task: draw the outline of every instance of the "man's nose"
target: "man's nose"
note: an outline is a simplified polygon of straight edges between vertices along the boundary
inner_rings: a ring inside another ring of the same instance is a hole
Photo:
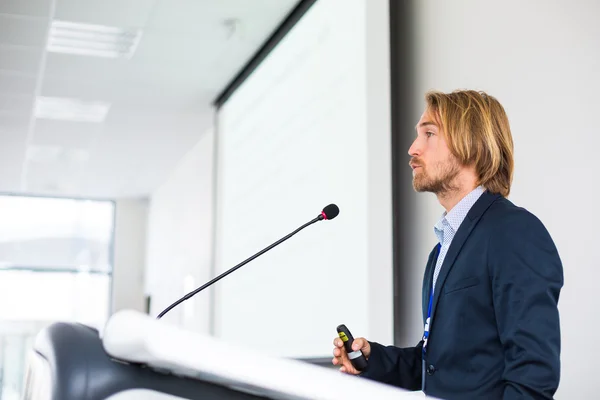
[[[422,151],[421,148],[418,138],[414,140],[408,151],[408,154],[413,157],[418,156],[420,155]]]

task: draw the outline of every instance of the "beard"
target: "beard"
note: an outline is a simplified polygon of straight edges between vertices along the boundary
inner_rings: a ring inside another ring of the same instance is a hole
[[[457,160],[453,158],[449,158],[448,160],[436,163],[427,167],[417,159],[413,159],[413,163],[421,167],[413,176],[413,186],[416,192],[430,192],[439,195],[444,195],[452,192],[458,190],[458,186],[455,181],[460,171],[460,166]]]

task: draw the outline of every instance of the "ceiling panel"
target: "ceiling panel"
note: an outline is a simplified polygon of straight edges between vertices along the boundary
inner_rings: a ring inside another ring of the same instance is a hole
[[[146,95],[151,96],[154,92],[152,89],[139,84],[134,87],[131,82],[127,87],[121,86],[123,90],[116,90],[123,81],[111,76],[101,78],[97,77],[86,79],[75,79],[48,77],[44,80],[41,91],[42,96],[77,98],[84,100],[96,101],[106,101],[111,102],[114,98],[125,96],[125,97]]]
[[[211,101],[241,69],[299,0],[0,0],[0,190],[19,192],[22,166],[27,165],[26,183],[29,193],[67,196],[109,198],[128,196],[147,196],[166,179],[180,160],[197,142],[213,121]],[[55,3],[55,19],[84,23],[143,28],[144,34],[132,59],[109,59],[51,53],[44,54],[49,20],[50,3]],[[39,76],[40,95],[110,102],[111,106],[105,122],[97,124],[35,119],[31,139],[28,135]],[[227,19],[239,19],[241,23],[235,32],[231,31]]]
[[[210,97],[206,95],[198,94],[187,96],[182,95],[178,96],[145,97],[141,96],[121,96],[113,101],[109,114],[109,118],[108,122],[117,124],[126,123],[130,120],[136,120],[139,116],[143,117],[147,116],[151,118],[154,115],[172,115],[176,117],[188,114],[192,114],[206,109],[206,104]]]
[[[208,25],[213,30],[213,36],[218,39],[225,38],[228,30],[224,24],[225,20],[235,18],[240,19],[247,28],[246,33],[264,37],[264,30],[273,30],[283,19],[299,0],[251,0],[229,0],[225,1],[203,0],[159,0],[147,26],[153,29],[167,30],[171,32],[194,33],[203,32]],[[263,22],[270,21],[270,23],[258,23]]]
[[[35,129],[32,142],[33,145],[62,145],[71,148],[91,148],[94,142],[100,138],[103,130],[103,124],[81,122],[61,121],[45,119],[37,119],[35,125]]]
[[[55,19],[75,22],[96,24],[121,27],[143,27],[146,23],[156,0],[105,0],[101,1],[79,0],[56,0]]]
[[[24,94],[29,95],[36,92],[35,91],[37,80],[35,75],[30,75],[12,72],[0,71],[0,91],[4,94]]]
[[[23,115],[29,115],[34,99],[33,95],[14,95],[4,94],[0,93],[0,115],[4,112],[12,113],[17,113]]]
[[[149,62],[167,65],[172,65],[183,62],[207,63],[207,59],[214,57],[211,51],[211,56],[207,58],[206,49],[215,45],[216,40],[214,30],[206,29],[205,33],[199,33],[191,35],[186,35],[174,32],[151,30],[145,33],[131,61],[133,65],[142,66]]]
[[[1,145],[0,148],[0,192],[15,192],[20,188],[21,172],[26,146],[26,142],[21,132],[9,132],[0,130]]]
[[[21,73],[35,75],[39,73],[41,59],[43,52],[43,48],[30,47],[8,46],[0,46],[0,70],[5,71],[17,71]]]
[[[27,16],[48,17],[50,12],[51,4],[52,0],[2,0],[0,3],[0,14],[10,14]]]
[[[89,57],[77,55],[58,53],[49,53],[46,58],[45,75],[50,78],[61,78],[83,80],[96,80],[100,79],[111,80],[119,80],[123,75],[123,70],[127,68],[128,60],[120,59],[110,59],[98,57]]]
[[[6,15],[0,14],[0,43],[5,44],[9,44],[19,46],[28,46],[40,48],[45,46],[48,28],[48,20],[44,18],[35,18]]]
[[[183,85],[184,88],[203,80],[206,75],[210,73],[208,60],[192,51],[184,54],[180,51],[173,50],[173,41],[163,38],[155,42],[150,43],[130,60],[122,59],[108,59],[59,54],[49,54],[46,63],[46,77],[52,79],[74,79],[74,80],[103,82],[103,85],[115,85],[117,89],[136,83],[145,87],[153,86],[160,90],[164,87],[168,90],[178,85]],[[194,44],[191,39],[187,39],[190,45]],[[179,40],[179,45],[187,46]],[[153,50],[144,51],[145,48]]]
[[[30,161],[28,164],[26,176],[26,190],[41,194],[50,194],[62,193],[66,195],[75,195],[75,191],[79,184],[85,172],[85,163],[60,159],[56,161],[40,162]]]
[[[159,81],[149,82],[134,76],[129,79],[110,76],[98,77],[92,80],[45,78],[41,92],[44,96],[79,98],[85,100],[114,102],[134,104],[138,101],[143,101],[150,104],[154,101],[158,104],[165,104],[172,101],[177,102],[183,98],[188,100],[192,98],[204,99],[203,90],[184,81],[166,83]]]
[[[30,116],[28,113],[4,112],[0,112],[0,134],[3,139],[2,143],[4,143],[4,137],[11,137],[14,135],[19,135],[22,137],[22,141],[25,142],[28,131],[30,120]],[[9,136],[5,133],[8,132],[11,136]]]
[[[24,152],[26,141],[26,135],[24,135],[22,131],[16,130],[9,130],[0,128],[0,136],[2,139],[2,146],[0,146],[0,150],[3,155],[7,155],[8,147],[12,148],[9,150],[14,150],[14,146],[21,148],[21,146]],[[0,113],[0,121],[2,120],[2,116]]]

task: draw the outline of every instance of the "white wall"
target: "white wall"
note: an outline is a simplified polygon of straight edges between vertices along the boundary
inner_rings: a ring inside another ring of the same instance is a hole
[[[597,153],[600,146],[600,131],[596,120],[600,106],[600,24],[596,23],[600,12],[600,2],[555,0],[542,2],[510,0],[501,3],[477,0],[444,1],[418,0],[415,4],[418,97],[413,100],[418,104],[424,104],[422,95],[428,88],[449,91],[459,88],[482,89],[497,97],[505,106],[511,123],[515,144],[515,177],[511,200],[537,214],[549,230],[556,243],[564,264],[565,285],[560,302],[562,325],[562,380],[557,398],[593,397],[597,392],[596,382],[591,377],[600,354],[600,343],[595,338],[600,322],[596,284],[600,278],[599,262],[596,253],[600,215],[597,210],[599,171]],[[435,241],[432,226],[443,211],[432,195],[418,195],[418,224],[415,231],[420,240],[419,256],[412,265],[420,271],[415,275],[411,322],[415,343],[421,334],[420,296],[422,273],[427,255]]]
[[[213,275],[211,270],[212,260],[213,202],[213,153],[214,135],[213,130],[209,130],[181,161],[168,178],[151,196],[149,213],[148,230],[146,293],[151,296],[151,315],[157,315],[171,303],[210,279]],[[211,289],[207,289],[170,311],[164,318],[192,330],[200,332],[209,332],[211,313],[210,305]]]
[[[148,203],[146,199],[120,199],[115,202],[114,262],[112,290],[112,313],[124,309],[131,309],[143,311],[145,307],[143,286],[144,278]]]

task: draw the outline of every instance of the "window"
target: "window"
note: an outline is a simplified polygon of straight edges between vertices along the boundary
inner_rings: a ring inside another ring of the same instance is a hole
[[[0,195],[0,400],[20,399],[26,360],[34,337],[41,328],[56,321],[75,321],[98,327],[102,326],[108,317],[111,305],[112,263],[112,249],[114,226],[114,202],[106,201]]]

